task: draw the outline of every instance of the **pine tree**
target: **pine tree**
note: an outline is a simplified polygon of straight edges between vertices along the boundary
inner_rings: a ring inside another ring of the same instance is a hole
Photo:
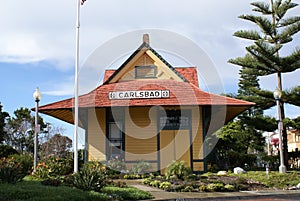
[[[255,69],[257,73],[262,76],[273,74],[277,74],[277,88],[282,92],[282,81],[281,77],[282,73],[292,72],[299,68],[300,68],[300,49],[296,47],[293,52],[286,56],[282,56],[281,52],[284,46],[292,41],[294,35],[300,31],[300,16],[286,17],[287,12],[291,9],[299,5],[289,0],[270,0],[270,3],[262,2],[255,2],[251,3],[254,12],[260,13],[260,16],[254,15],[242,15],[238,18],[249,21],[257,25],[260,31],[256,30],[241,30],[234,33],[234,36],[253,41],[253,45],[246,47],[247,54],[245,56],[229,60],[230,63],[244,67]],[[287,166],[287,137],[286,128],[283,131],[283,149],[285,157],[285,162]],[[280,109],[282,118],[285,118],[284,108],[282,99],[280,101]]]
[[[5,135],[6,137],[6,132],[4,128],[6,124],[6,122],[5,122],[7,117],[9,117],[9,114],[7,112],[3,112],[2,109],[3,106],[2,106],[0,101],[0,144],[3,143],[4,139]]]

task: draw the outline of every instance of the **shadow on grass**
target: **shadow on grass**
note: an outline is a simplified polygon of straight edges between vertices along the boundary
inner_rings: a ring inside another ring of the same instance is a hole
[[[65,201],[71,201],[69,200],[80,201],[105,200],[109,200],[109,196],[105,194],[100,193],[96,192],[87,192],[77,189],[65,186],[56,187],[50,186],[45,186],[40,183],[40,181],[28,180],[23,181],[16,184],[0,184],[0,201],[12,201],[16,200],[33,201],[58,201],[56,200]]]

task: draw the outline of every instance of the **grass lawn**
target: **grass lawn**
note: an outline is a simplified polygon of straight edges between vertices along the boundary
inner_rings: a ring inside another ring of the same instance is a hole
[[[133,188],[127,188],[105,187],[102,193],[96,192],[89,192],[65,186],[54,187],[52,186],[46,186],[41,184],[40,181],[35,180],[31,180],[31,177],[25,177],[24,181],[20,182],[16,184],[0,184],[0,201],[15,201],[19,200],[30,201],[58,201],[56,200],[65,201],[99,201],[104,201],[111,200],[111,195],[120,199],[120,200],[127,199],[133,200],[148,199],[153,197],[147,192],[141,191],[137,189]]]

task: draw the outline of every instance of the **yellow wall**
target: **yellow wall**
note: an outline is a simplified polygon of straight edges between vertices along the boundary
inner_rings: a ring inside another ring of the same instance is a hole
[[[102,109],[89,109],[88,116],[88,159],[89,161],[93,160],[97,160],[102,161],[106,160],[105,153],[105,142],[106,138],[105,129],[106,120],[105,122],[106,115],[105,108],[100,108]]]
[[[119,79],[120,81],[137,80],[135,77],[135,66],[142,66],[155,65],[157,68],[157,74],[156,72],[157,78],[153,78],[156,79],[163,79],[172,80],[183,81],[182,79],[178,77],[175,73],[160,60],[149,50],[146,52],[139,58],[133,63],[130,64],[130,67],[124,68],[124,72]],[[152,78],[147,78],[147,80],[150,79]]]
[[[157,151],[156,153],[157,147],[157,126],[156,117],[157,119],[156,107],[148,108],[150,107],[136,107],[132,108],[126,108],[125,111],[125,157],[126,161],[145,160],[157,160]]]
[[[157,116],[158,107],[132,107],[130,108],[125,108],[125,113],[124,117],[125,125],[125,161],[138,161],[142,160],[147,161],[157,161]],[[161,160],[160,162],[161,168],[165,168],[176,159],[185,161],[187,165],[191,165],[190,156],[190,130],[160,130],[160,143],[161,147],[160,154]],[[94,110],[90,109],[89,112],[88,142],[89,160],[105,160],[105,142],[106,138],[105,129],[105,124],[106,113],[104,108]],[[203,148],[202,143],[203,139],[202,135],[202,109],[198,107],[182,107],[176,109],[186,110],[191,110],[192,125],[193,157],[194,160],[203,160]],[[194,171],[204,171],[204,162],[193,162]],[[157,171],[157,163],[152,163],[152,170]],[[134,163],[128,163],[126,168],[130,168]],[[175,109],[174,107],[166,107],[163,109]]]

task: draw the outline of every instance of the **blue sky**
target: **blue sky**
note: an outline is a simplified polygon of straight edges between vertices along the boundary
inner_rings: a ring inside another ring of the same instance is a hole
[[[75,38],[76,0],[58,0],[44,1],[32,0],[22,1],[10,0],[1,2],[0,13],[0,25],[1,29],[0,40],[0,72],[1,76],[0,83],[1,88],[0,99],[4,110],[10,113],[21,107],[35,107],[32,95],[37,85],[43,94],[41,105],[46,104],[73,96],[74,75]],[[168,0],[161,1],[157,0],[150,1],[130,0],[126,1],[120,0],[110,1],[88,0],[81,8],[80,51],[80,63],[82,67],[91,54],[100,46],[120,35],[133,31],[147,29],[159,29],[173,32],[188,38],[198,45],[211,59],[219,72],[226,93],[235,93],[237,89],[238,75],[239,68],[227,63],[228,59],[245,55],[244,46],[250,44],[231,35],[236,31],[242,29],[255,29],[251,24],[237,18],[242,14],[251,13],[250,0],[238,1],[234,0],[220,1],[209,1],[189,0],[180,2]],[[299,85],[300,70],[283,76],[283,88],[288,88]],[[269,76],[261,79],[261,88],[272,90],[276,89],[276,76]],[[65,135],[72,137],[73,133],[72,126],[44,115],[44,120],[66,128]],[[294,117],[299,116],[300,112],[299,108],[293,107],[287,107],[287,117]],[[290,11],[290,15],[299,15],[300,6]],[[300,33],[292,43],[300,45]],[[272,115],[277,112],[271,109],[268,114]],[[137,44],[140,44],[141,38],[137,38]],[[286,52],[293,51],[287,47]],[[139,46],[134,46],[129,52]],[[103,64],[99,64],[103,70]]]

